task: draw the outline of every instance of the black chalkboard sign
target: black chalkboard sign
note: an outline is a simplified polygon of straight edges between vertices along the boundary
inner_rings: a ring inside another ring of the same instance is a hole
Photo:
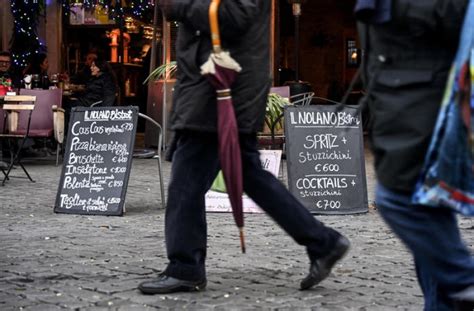
[[[72,109],[70,120],[63,166],[54,211],[58,213],[97,215],[122,215],[130,171],[136,130],[138,111],[137,107],[78,107]]]
[[[362,123],[356,107],[346,106],[340,110],[335,106],[327,105],[285,107],[285,123],[286,149],[289,189],[312,213],[323,214],[346,214],[359,213],[368,211],[368,206],[363,144]]]

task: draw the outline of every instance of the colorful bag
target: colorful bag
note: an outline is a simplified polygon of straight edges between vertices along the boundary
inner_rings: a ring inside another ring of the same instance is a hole
[[[461,36],[460,45],[453,65],[450,74],[431,143],[428,150],[421,176],[418,182],[412,199],[414,204],[418,204],[435,207],[447,207],[467,216],[474,216],[474,0],[470,0],[468,6]]]

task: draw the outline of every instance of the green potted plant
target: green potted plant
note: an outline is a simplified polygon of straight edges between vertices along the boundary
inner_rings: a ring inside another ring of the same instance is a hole
[[[174,73],[175,73],[177,68],[177,64],[176,61],[171,61],[171,62],[163,64],[159,66],[151,72],[149,76],[147,77],[143,83],[144,84],[161,79],[170,79]]]
[[[289,101],[278,94],[274,93],[269,93],[267,100],[267,103],[265,117],[265,123],[269,130],[274,126],[276,131],[280,131],[283,127],[283,119],[281,116],[283,113],[284,106],[288,105]]]

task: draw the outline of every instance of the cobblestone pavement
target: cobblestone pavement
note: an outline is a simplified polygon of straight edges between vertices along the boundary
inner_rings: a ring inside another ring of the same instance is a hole
[[[23,179],[13,179],[0,189],[0,310],[144,310],[167,309],[216,310],[286,309],[341,310],[422,310],[422,299],[409,254],[383,223],[373,205],[366,214],[338,216],[317,216],[320,220],[346,234],[352,242],[353,246],[348,256],[335,267],[331,276],[317,287],[308,291],[298,291],[299,282],[308,270],[308,261],[303,248],[292,241],[273,221],[263,214],[246,214],[247,254],[241,254],[238,241],[238,234],[230,214],[208,214],[209,232],[209,243],[207,267],[208,287],[204,292],[154,296],[141,295],[136,288],[138,283],[157,274],[167,262],[164,241],[164,210],[159,207],[159,189],[156,176],[153,171],[156,167],[155,160],[134,159],[126,201],[127,212],[124,217],[87,216],[56,214],[52,210],[58,185],[60,167],[55,167],[53,161],[36,161],[25,164],[37,183],[31,183]],[[466,241],[472,249],[474,241],[474,221],[462,218],[460,224]],[[370,156],[367,156],[367,170],[369,193],[369,202],[373,200],[373,175]],[[164,165],[166,182],[169,178],[170,166],[168,162]]]

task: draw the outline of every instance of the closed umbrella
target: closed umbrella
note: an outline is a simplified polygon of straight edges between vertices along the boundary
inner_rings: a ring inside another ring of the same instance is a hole
[[[216,90],[217,94],[217,116],[218,150],[220,163],[224,178],[235,221],[240,233],[240,240],[242,252],[245,253],[245,245],[243,231],[244,221],[243,216],[242,197],[243,191],[241,153],[240,151],[238,127],[233,106],[231,94],[231,86],[241,69],[240,65],[233,59],[228,52],[221,49],[221,45],[218,22],[218,8],[221,0],[212,0],[209,11],[210,24],[213,48],[208,60],[201,67],[201,74],[205,75]]]

